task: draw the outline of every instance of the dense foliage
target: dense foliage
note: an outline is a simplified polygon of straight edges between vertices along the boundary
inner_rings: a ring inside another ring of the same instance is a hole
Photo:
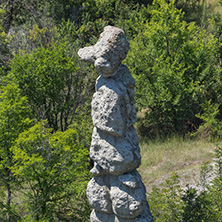
[[[8,213],[8,220],[12,219],[14,215],[11,208],[12,194],[13,190],[18,186],[18,181],[14,174],[12,173],[11,168],[14,164],[13,155],[11,148],[21,132],[29,128],[32,124],[29,118],[30,111],[28,107],[27,99],[25,97],[21,96],[19,88],[15,84],[11,84],[1,88],[0,103],[0,132],[1,130],[0,139],[0,186],[2,190],[0,194],[1,196],[6,198],[5,201],[1,201],[0,215]],[[7,194],[5,196],[4,190]]]
[[[155,131],[159,133],[174,132],[182,132],[187,131],[188,124],[190,123],[199,126],[195,116],[201,109],[201,104],[210,99],[217,100],[216,88],[220,82],[220,68],[217,62],[217,44],[218,39],[214,36],[206,33],[206,30],[202,30],[193,23],[189,24],[183,20],[183,13],[177,9],[173,1],[168,4],[164,1],[157,1],[154,8],[150,12],[150,18],[144,25],[140,33],[132,40],[131,51],[128,57],[128,63],[137,80],[137,104],[142,108],[148,108],[148,117],[142,122],[148,130]]]
[[[13,78],[21,90],[22,94],[27,96],[32,110],[37,119],[39,120],[45,117],[48,120],[49,124],[55,131],[59,129],[65,131],[72,122],[73,116],[82,97],[81,92],[83,77],[75,65],[72,57],[68,57],[66,48],[69,46],[65,43],[56,43],[50,47],[45,48],[43,47],[39,47],[31,52],[24,54],[17,54],[12,61],[11,68],[10,77]]]
[[[75,213],[76,208],[80,208],[85,203],[81,200],[84,195],[81,190],[85,188],[85,184],[89,175],[87,159],[88,155],[88,148],[83,146],[79,140],[77,131],[73,129],[69,129],[64,132],[57,132],[53,134],[51,129],[47,128],[45,122],[40,122],[25,132],[21,133],[11,149],[14,155],[13,160],[14,164],[11,169],[14,174],[21,182],[25,186],[26,194],[22,201],[25,203],[23,211],[27,213],[29,219],[31,218],[37,221],[45,219],[51,221],[72,220],[76,221],[78,218]],[[85,206],[83,206],[84,212],[87,216],[87,210]]]
[[[24,221],[88,221],[90,209],[85,196],[85,190],[89,177],[90,161],[88,152],[92,128],[90,113],[90,103],[97,74],[92,66],[81,63],[76,53],[80,47],[95,43],[105,25],[114,25],[124,29],[131,46],[126,62],[136,81],[136,106],[141,113],[138,123],[138,130],[141,136],[148,137],[159,135],[165,136],[172,133],[186,134],[187,132],[199,130],[198,135],[221,138],[222,126],[221,122],[222,88],[221,77],[222,53],[222,19],[220,15],[213,12],[211,6],[200,0],[82,0],[38,0],[1,0],[0,5],[0,189],[0,220],[9,222]],[[172,181],[168,181],[165,190],[154,190],[150,197],[152,211],[157,221],[220,221],[221,211],[221,176],[217,179],[207,192],[197,194],[195,190],[189,188],[184,194],[177,185],[177,177]],[[207,207],[206,213],[201,212]],[[213,208],[207,208],[208,203]]]

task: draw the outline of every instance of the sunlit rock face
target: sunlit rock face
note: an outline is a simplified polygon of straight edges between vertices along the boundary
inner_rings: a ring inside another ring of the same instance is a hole
[[[139,140],[134,125],[136,121],[136,112],[134,104],[134,91],[135,81],[131,75],[127,67],[121,63],[126,57],[129,48],[129,44],[122,29],[111,26],[106,26],[97,43],[93,46],[85,47],[79,50],[78,54],[81,60],[92,63],[100,75],[97,80],[96,85],[96,89],[92,101],[92,118],[94,127],[90,151],[90,157],[94,162],[94,166],[91,172],[93,176],[87,187],[87,196],[93,209],[90,218],[90,222],[151,222],[153,221],[146,198],[146,191],[139,174],[137,170],[141,163]]]

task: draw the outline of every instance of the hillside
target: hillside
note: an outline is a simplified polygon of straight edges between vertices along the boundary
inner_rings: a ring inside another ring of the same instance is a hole
[[[178,137],[173,137],[173,138],[162,141],[147,142],[141,143],[141,147],[142,163],[139,170],[142,175],[143,180],[146,186],[148,193],[150,192],[153,186],[159,186],[160,184],[165,182],[165,180],[171,177],[172,173],[177,172],[180,178],[181,187],[185,188],[187,184],[195,186],[199,183],[201,167],[205,164],[214,162],[215,154],[214,152],[215,148],[215,144],[205,139],[191,140]]]
[[[221,222],[222,212],[221,174],[214,182],[212,187],[206,188],[208,192],[200,192],[195,190],[181,191],[187,183],[195,184],[199,177],[202,163],[214,161],[214,144],[204,139],[194,140],[189,139],[190,133],[197,132],[207,138],[222,139],[222,55],[222,2],[217,0],[62,0],[0,0],[0,222],[68,221],[83,222],[88,220],[91,209],[87,200],[85,190],[91,176],[90,171],[92,164],[89,155],[92,131],[91,102],[98,74],[94,65],[81,62],[76,52],[81,48],[95,44],[104,28],[109,25],[123,29],[131,47],[124,62],[135,80],[135,105],[138,112],[142,112],[142,119],[139,114],[137,126],[141,141],[142,166],[139,168],[148,191],[152,210],[157,222],[193,221],[198,222]],[[171,177],[171,173],[176,171],[181,177],[181,187],[177,176]],[[129,97],[133,98],[134,90]],[[161,182],[166,189],[162,190]],[[151,189],[156,185],[157,189]]]

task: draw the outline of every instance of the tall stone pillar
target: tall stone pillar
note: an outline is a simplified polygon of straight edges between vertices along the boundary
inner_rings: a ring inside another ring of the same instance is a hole
[[[89,183],[87,189],[87,196],[93,209],[90,218],[90,222],[151,222],[153,221],[146,198],[146,191],[139,174],[137,170],[141,163],[139,140],[134,125],[136,121],[136,112],[134,104],[134,91],[135,81],[131,75],[126,65],[120,64],[125,58],[129,49],[129,44],[123,31],[119,28],[111,26],[107,26],[101,34],[99,40],[94,46],[85,47],[79,50],[78,54],[81,60],[92,63],[100,75],[97,80],[96,85],[96,89],[92,101],[92,117],[94,126],[90,151],[90,156],[94,162],[94,166],[91,171],[93,177]]]

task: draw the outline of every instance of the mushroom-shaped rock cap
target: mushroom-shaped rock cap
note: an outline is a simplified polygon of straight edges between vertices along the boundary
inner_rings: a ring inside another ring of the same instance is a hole
[[[124,31],[122,29],[112,26],[106,26],[101,34],[99,39],[97,43],[93,46],[85,47],[79,50],[78,54],[81,60],[94,64],[97,70],[103,77],[107,77],[114,76],[116,71],[119,67],[121,63],[126,57],[127,53],[129,49],[129,43],[126,38]]]

